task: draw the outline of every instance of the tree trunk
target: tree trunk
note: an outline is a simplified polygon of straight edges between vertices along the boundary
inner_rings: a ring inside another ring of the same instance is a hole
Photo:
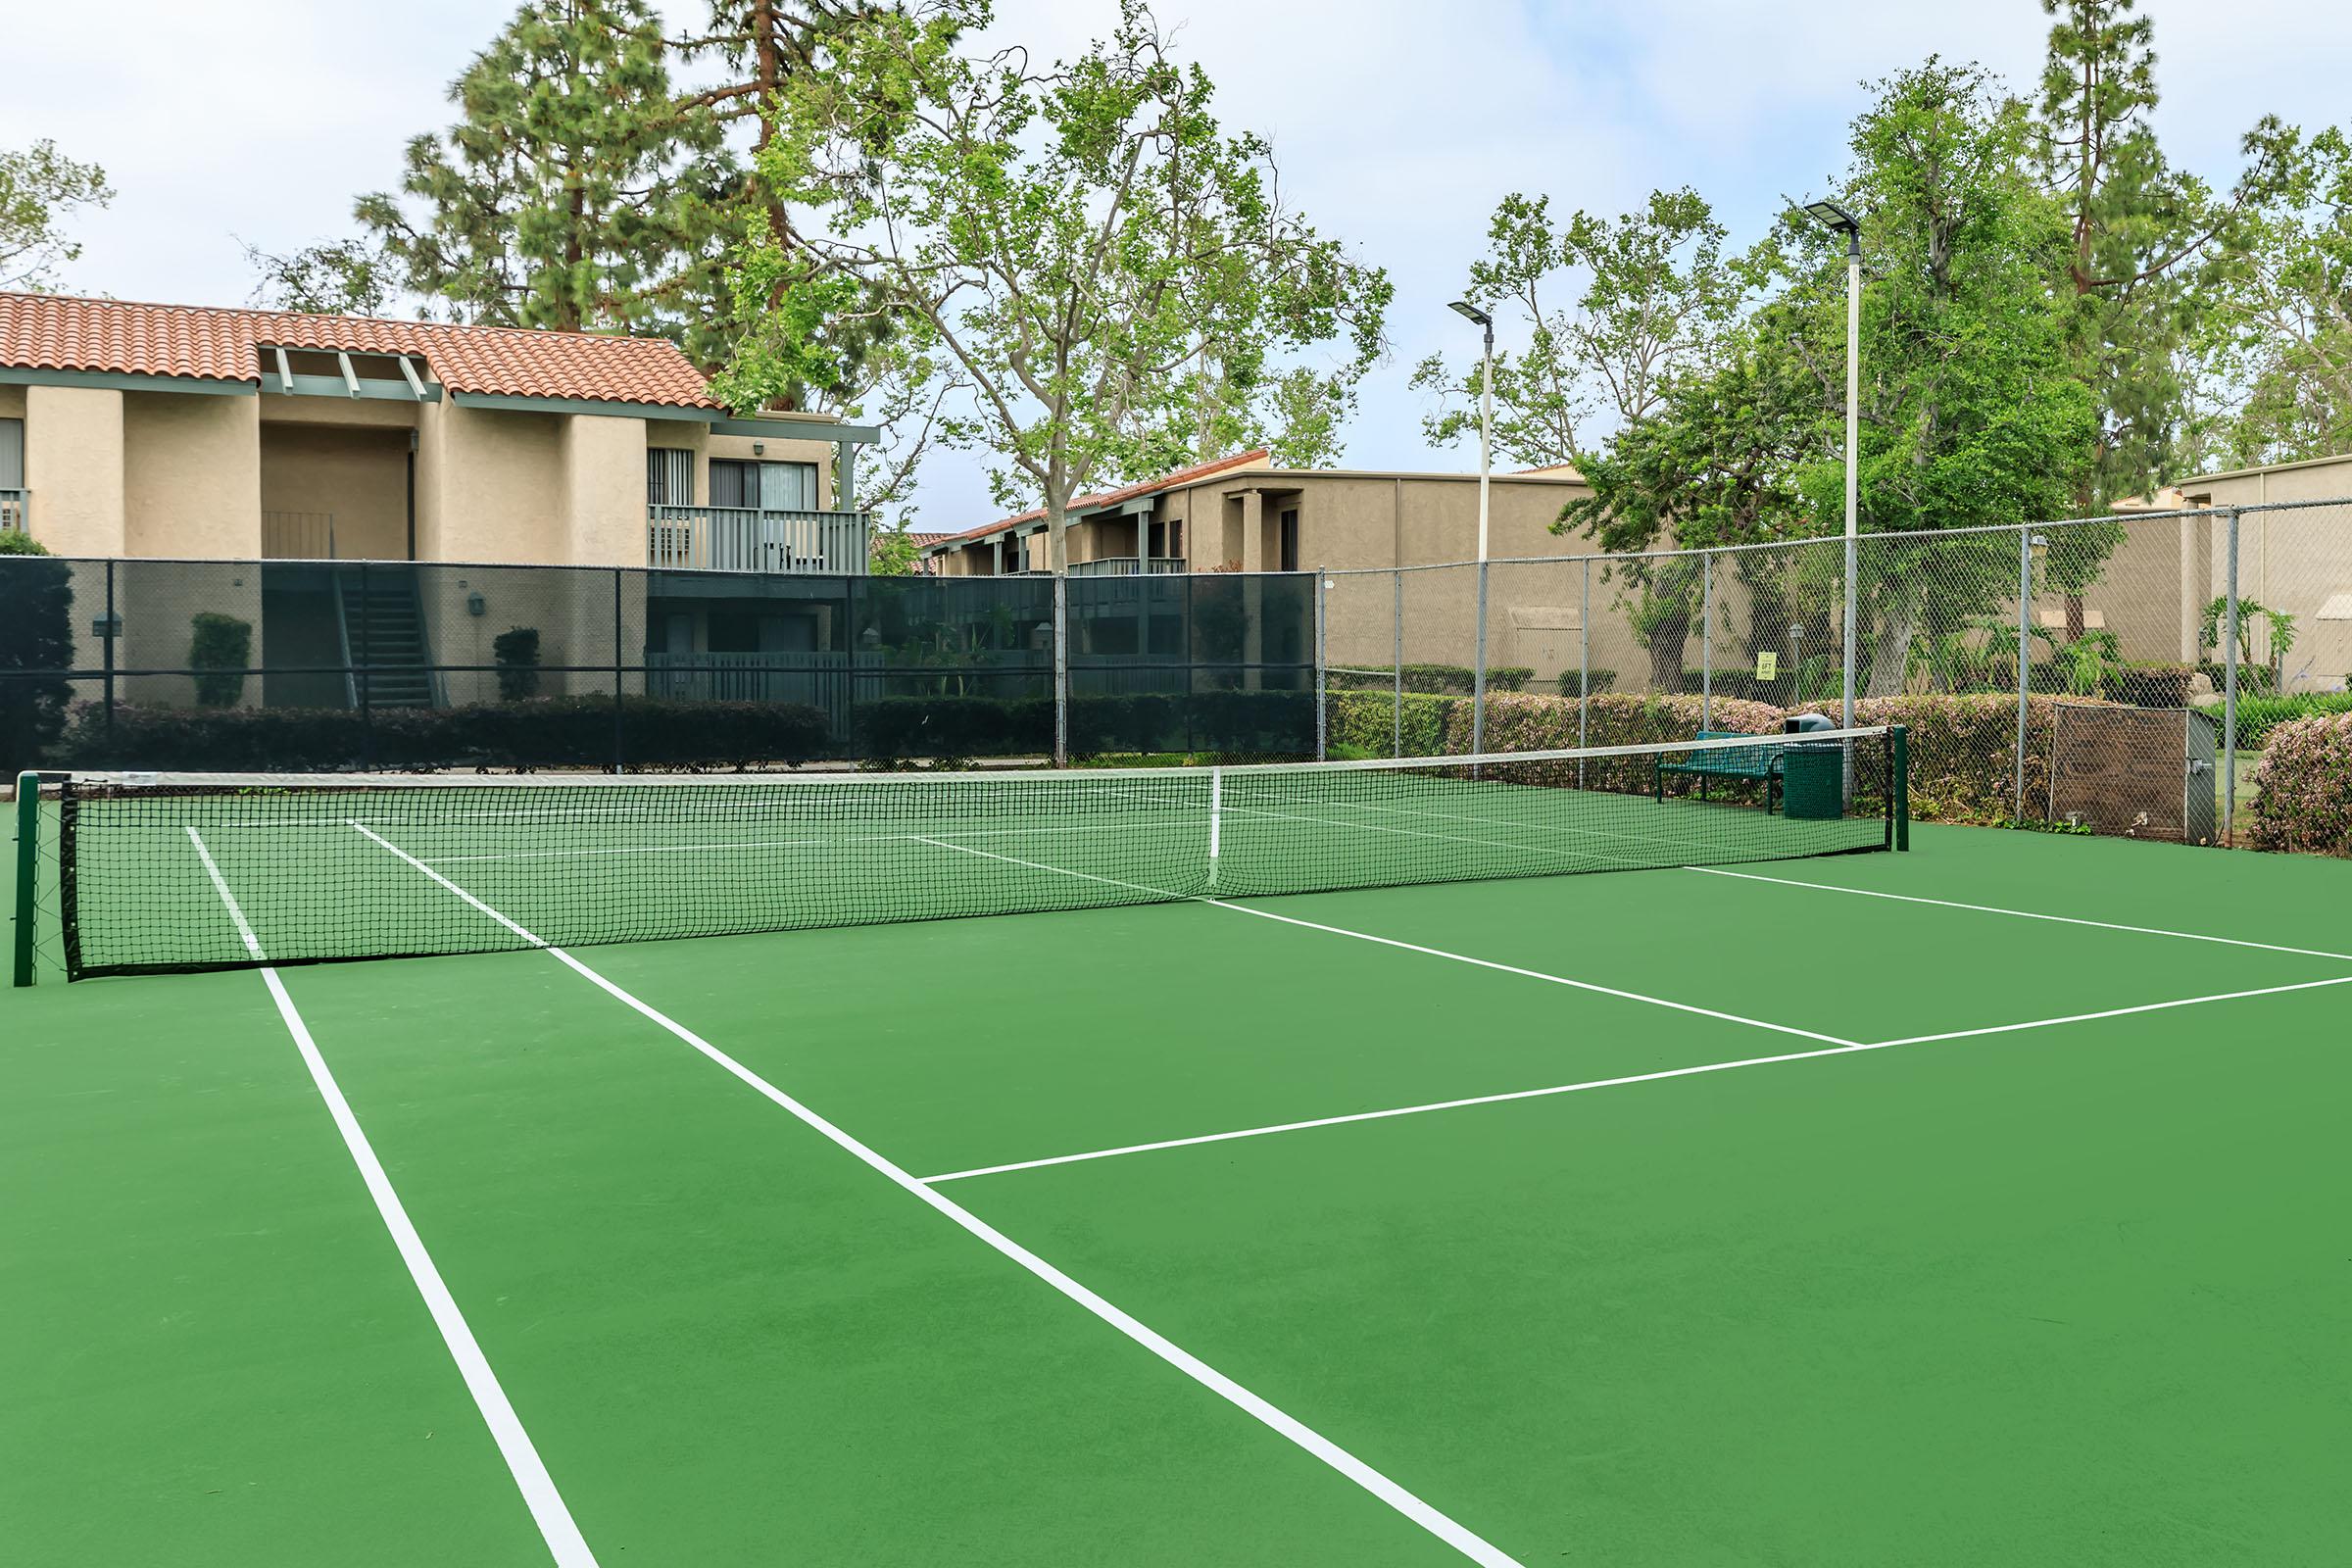
[[[1691,617],[1687,611],[1671,615],[1657,624],[1649,634],[1646,645],[1651,666],[1650,675],[1652,690],[1663,695],[1681,691],[1685,658]]]
[[[1882,618],[1881,633],[1873,646],[1869,671],[1860,696],[1885,696],[1900,694],[1907,669],[1910,649],[1919,629],[1922,613],[1920,594],[1905,589]]]

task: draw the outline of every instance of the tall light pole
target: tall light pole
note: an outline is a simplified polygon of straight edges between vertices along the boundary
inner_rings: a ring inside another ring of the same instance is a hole
[[[1844,576],[1842,699],[1840,728],[1854,727],[1857,637],[1857,598],[1859,322],[1862,280],[1862,262],[1858,221],[1840,206],[1825,200],[1806,205],[1805,212],[1819,222],[1846,236],[1847,244],[1846,397],[1844,454]],[[1847,751],[1850,794],[1851,751]]]
[[[1474,671],[1472,755],[1483,755],[1484,707],[1487,681],[1488,559],[1489,549],[1491,459],[1493,322],[1491,316],[1467,301],[1455,301],[1449,308],[1483,328],[1482,368],[1480,382],[1480,424],[1481,446],[1477,555],[1478,567],[1476,656]]]

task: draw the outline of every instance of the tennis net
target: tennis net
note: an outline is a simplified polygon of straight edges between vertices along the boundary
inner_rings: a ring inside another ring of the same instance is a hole
[[[64,961],[70,978],[661,939],[1440,882],[1776,859],[1894,847],[1904,799],[1900,731],[1863,729],[1826,734],[1463,758],[1119,770],[653,776],[403,776],[48,775],[42,788],[56,803],[56,887]]]

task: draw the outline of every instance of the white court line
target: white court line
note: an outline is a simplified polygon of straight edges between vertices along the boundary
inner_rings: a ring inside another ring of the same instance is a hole
[[[934,1184],[1154,1152],[1489,1104],[1553,1097],[1595,1090],[1987,1035],[2025,1031],[2107,1018],[2306,990],[2352,984],[2352,975],[2084,1013],[1874,1042],[1691,1065],[1574,1083],[1286,1122],[964,1169],[921,1178]]]
[[[2352,962],[2352,954],[2336,953],[2198,933],[2132,925],[1838,885],[1698,865],[1687,865],[1684,869],[1714,875],[1838,893],[2051,922],[2268,951]]]
[[[559,1568],[595,1568],[596,1560],[409,1216],[371,1146],[299,1012],[195,826],[185,828],[249,955],[264,965],[261,974],[377,1210],[523,1497]]]
[[[1309,920],[1204,895],[1181,894],[1122,880],[1023,859],[938,839],[926,839],[935,847],[1033,869],[1144,893],[1164,901],[1197,903],[1240,913],[1592,993],[1816,1041],[1841,1048],[1852,1048],[1858,1043],[1824,1033],[1695,1005]]]
[[[564,950],[550,945],[431,867],[355,820],[350,825],[521,939],[543,950],[617,1001],[653,1022],[852,1156],[1126,1337],[1326,1464],[1483,1568],[1523,1568],[1516,1560],[1355,1456],[1204,1362],[944,1196],[672,1018],[590,968]]]

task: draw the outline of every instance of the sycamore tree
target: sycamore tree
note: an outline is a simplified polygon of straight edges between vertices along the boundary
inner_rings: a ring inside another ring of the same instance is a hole
[[[361,197],[355,214],[405,288],[461,320],[571,329],[594,328],[668,335],[708,364],[723,356],[727,323],[720,262],[731,175],[720,125],[706,108],[678,103],[660,21],[645,0],[529,0],[451,88],[461,118],[446,132],[417,136],[409,146],[401,190]]]
[[[1689,189],[1654,192],[1642,210],[1611,220],[1579,211],[1561,224],[1550,217],[1548,198],[1512,193],[1499,204],[1489,226],[1490,253],[1472,266],[1465,295],[1527,339],[1521,352],[1497,351],[1494,360],[1494,447],[1505,460],[1534,467],[1576,462],[1610,427],[1629,425],[1658,408],[1675,373],[1705,366],[1738,313],[1746,289],[1738,268],[1722,255],[1726,232],[1703,198]],[[1440,400],[1423,424],[1432,445],[1446,445],[1478,430],[1481,363],[1475,354],[1455,367],[1433,355],[1417,366],[1410,384]]]
[[[0,289],[43,292],[54,282],[57,269],[77,259],[82,247],[71,238],[64,221],[79,210],[105,207],[114,197],[102,167],[79,163],[60,153],[53,141],[40,139],[22,152],[0,148]]]
[[[1289,358],[1337,343],[1343,358],[1328,376],[1350,381],[1378,359],[1390,284],[1285,205],[1267,144],[1219,127],[1204,73],[1175,61],[1147,8],[1126,0],[1115,31],[1075,59],[1042,67],[1019,48],[974,56],[956,45],[990,17],[974,0],[946,1],[865,15],[824,41],[817,69],[794,74],[777,94],[760,173],[780,200],[816,218],[790,246],[762,220],[737,259],[736,301],[761,312],[720,385],[735,407],[755,407],[787,386],[836,379],[847,340],[880,320],[897,354],[937,364],[960,393],[939,423],[948,444],[992,454],[991,484],[1004,506],[1043,505],[1055,570],[1066,567],[1066,510],[1080,492],[1188,461],[1235,411],[1262,422],[1282,407]],[[1311,412],[1328,418],[1333,400],[1307,398]]]

